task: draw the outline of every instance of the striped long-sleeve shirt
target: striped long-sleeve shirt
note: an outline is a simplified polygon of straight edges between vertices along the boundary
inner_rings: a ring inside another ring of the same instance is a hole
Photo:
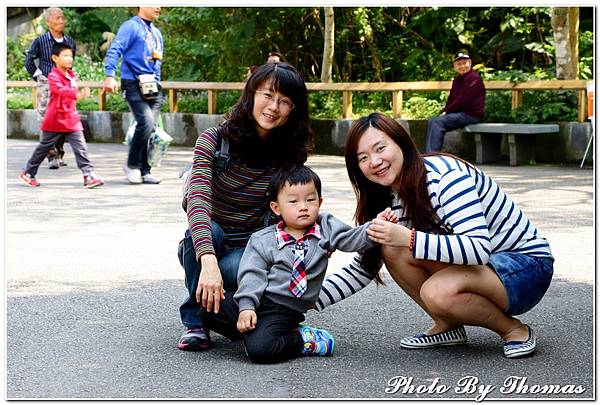
[[[440,235],[416,231],[413,252],[415,258],[462,265],[479,265],[488,264],[490,253],[507,252],[515,252],[530,256],[553,258],[549,244],[515,203],[508,197],[494,180],[479,169],[447,156],[425,157],[427,188],[432,206],[441,221],[453,230],[452,235]],[[358,256],[352,263],[334,274],[329,275],[323,285],[317,304],[317,309],[321,309],[353,294],[364,287],[371,278],[360,266]],[[398,207],[396,213],[400,219],[404,216],[403,202],[395,198],[394,205]],[[404,226],[411,227],[410,222],[401,222]]]
[[[34,40],[25,58],[25,68],[33,79],[36,69],[39,67],[42,74],[47,78],[54,65],[52,61],[51,54],[52,48],[54,44],[58,43],[49,31]],[[63,41],[72,48],[73,53],[73,57],[75,57],[76,49],[75,41],[70,37],[64,34]],[[39,62],[37,67],[35,63],[36,58]]]
[[[198,260],[204,254],[215,254],[211,236],[211,219],[219,224],[226,234],[233,233],[251,232],[261,229],[264,225],[264,218],[267,212],[266,195],[269,183],[276,170],[276,167],[251,168],[233,157],[226,168],[213,177],[213,160],[217,145],[216,128],[211,128],[199,135],[194,150],[193,164],[188,195],[188,202],[187,213],[189,226]],[[248,239],[235,241],[231,241],[233,245],[244,246]]]

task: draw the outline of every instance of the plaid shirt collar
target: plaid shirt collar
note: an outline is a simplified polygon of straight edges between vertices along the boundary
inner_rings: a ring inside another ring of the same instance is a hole
[[[277,245],[278,249],[282,249],[285,246],[292,243],[301,242],[305,240],[310,236],[313,236],[319,239],[321,239],[320,226],[315,222],[311,228],[305,232],[303,236],[298,241],[291,235],[285,231],[285,224],[282,219],[276,226],[276,237]]]

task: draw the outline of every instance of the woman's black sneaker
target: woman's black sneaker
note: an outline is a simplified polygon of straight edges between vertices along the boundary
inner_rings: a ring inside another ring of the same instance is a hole
[[[207,331],[204,328],[199,327],[195,328],[190,328],[186,330],[179,340],[178,345],[179,350],[193,351],[200,351],[207,350],[210,346],[210,337]]]

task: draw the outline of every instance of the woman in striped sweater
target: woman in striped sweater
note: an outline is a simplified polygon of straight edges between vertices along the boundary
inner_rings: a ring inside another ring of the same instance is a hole
[[[179,259],[185,270],[185,280],[188,296],[180,308],[181,319],[186,329],[177,346],[183,350],[206,350],[209,346],[209,337],[199,316],[201,306],[217,313],[225,290],[236,291],[239,262],[251,233],[269,224],[270,214],[266,193],[271,178],[280,166],[286,163],[304,164],[312,144],[312,132],[309,118],[306,86],[296,69],[286,62],[264,64],[256,70],[247,82],[239,101],[234,105],[223,123],[200,134],[195,145],[192,170],[187,197],[187,213],[189,228],[179,247]],[[223,170],[215,170],[214,159],[223,138],[227,141],[231,157]]]
[[[382,245],[366,252],[349,266],[328,277],[321,292],[318,309],[361,289],[372,277],[381,281],[378,274],[382,260],[395,282],[433,319],[433,325],[427,332],[402,339],[400,345],[405,348],[414,349],[465,343],[468,338],[463,325],[481,326],[499,334],[504,341],[504,355],[513,358],[531,354],[535,349],[535,336],[532,328],[513,317],[529,310],[539,302],[549,286],[553,272],[553,258],[548,243],[520,209],[502,190],[495,181],[473,165],[447,154],[421,155],[409,135],[396,121],[379,113],[374,113],[357,121],[349,131],[345,153],[347,169],[358,200],[355,217],[359,225],[369,220],[387,207],[391,207],[389,220],[375,219],[369,230],[370,238]]]

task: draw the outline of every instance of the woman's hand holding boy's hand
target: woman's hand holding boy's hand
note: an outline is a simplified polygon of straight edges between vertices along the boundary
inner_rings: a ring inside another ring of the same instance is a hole
[[[256,311],[252,310],[244,310],[239,313],[237,325],[237,329],[242,333],[246,332],[255,328],[257,319]]]
[[[394,223],[398,223],[398,217],[390,207],[389,207],[377,215],[376,219],[379,219]]]
[[[376,217],[372,222],[367,231],[368,236],[374,241],[383,245],[398,247],[409,246],[411,234],[411,230],[405,226],[382,219]]]

